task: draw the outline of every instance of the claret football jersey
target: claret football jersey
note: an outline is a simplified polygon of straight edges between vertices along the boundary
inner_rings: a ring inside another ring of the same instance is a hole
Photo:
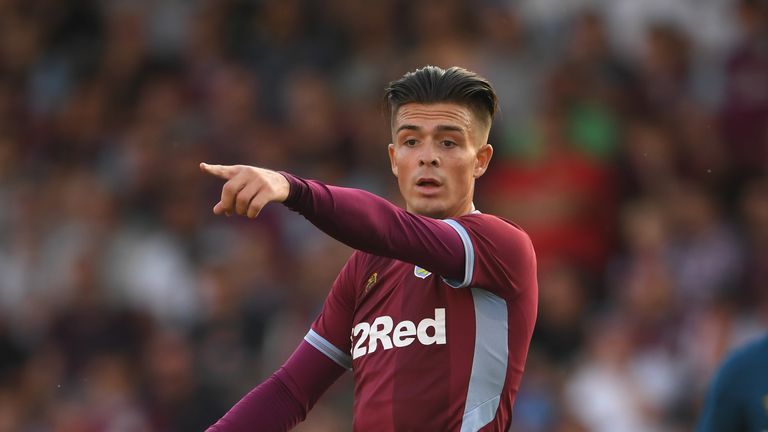
[[[536,316],[537,292],[535,255],[528,236],[514,224],[496,216],[475,213],[443,221],[460,235],[464,251],[464,280],[448,280],[419,265],[357,251],[352,255],[338,276],[320,314],[305,337],[306,341],[354,374],[355,388],[353,428],[357,431],[506,431],[509,426],[514,400],[521,378]]]

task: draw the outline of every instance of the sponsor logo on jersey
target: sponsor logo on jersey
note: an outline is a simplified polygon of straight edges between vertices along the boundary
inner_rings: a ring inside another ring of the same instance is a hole
[[[381,350],[387,350],[397,347],[405,347],[417,341],[423,345],[446,345],[445,316],[445,308],[435,308],[434,318],[425,318],[417,324],[409,320],[405,320],[395,324],[392,317],[385,315],[374,319],[372,323],[360,322],[352,328],[352,338],[353,342],[352,355],[353,359]]]
[[[420,267],[416,266],[414,268],[414,275],[422,279],[425,279],[432,274],[432,273]]]
[[[365,289],[364,290],[364,294],[366,293],[376,284],[377,280],[377,272],[374,272],[369,278],[366,283]]]

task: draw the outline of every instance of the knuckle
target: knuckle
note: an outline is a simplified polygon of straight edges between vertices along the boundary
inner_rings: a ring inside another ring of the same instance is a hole
[[[238,207],[247,207],[251,199],[250,195],[241,193],[242,194],[239,194],[236,200]]]
[[[242,179],[242,181],[247,182],[245,183],[252,184],[256,179],[255,177],[250,171],[246,170],[242,170],[237,174],[237,178]]]
[[[255,215],[259,213],[261,209],[261,205],[254,200],[249,206],[248,209],[249,214],[253,214]]]
[[[240,170],[239,175],[243,178],[247,179],[248,182],[252,182],[256,180],[258,178],[253,174],[255,173],[246,167],[246,169]]]

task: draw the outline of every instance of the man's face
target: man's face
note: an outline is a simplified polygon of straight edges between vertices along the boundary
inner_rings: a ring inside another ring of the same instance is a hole
[[[487,143],[487,127],[468,107],[452,103],[419,104],[411,103],[400,107],[394,116],[392,124],[393,143],[388,146],[393,174],[397,177],[400,190],[410,212],[435,218],[445,218],[466,214],[471,211],[475,180],[485,172],[494,150]]]

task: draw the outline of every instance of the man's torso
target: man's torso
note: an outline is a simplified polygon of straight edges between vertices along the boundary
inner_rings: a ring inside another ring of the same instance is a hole
[[[507,285],[487,289],[468,287],[455,289],[439,276],[412,264],[356,251],[345,268],[346,308],[351,308],[349,352],[355,379],[354,429],[362,431],[393,430],[505,430],[509,423],[512,405],[522,373],[535,315],[536,299],[535,280],[516,280],[516,274],[503,279]],[[323,337],[341,327],[322,317],[312,327]],[[472,238],[476,261],[488,264],[481,238]],[[489,279],[481,274],[475,274],[472,282]],[[476,273],[487,267],[472,263]],[[494,270],[506,274],[505,268]]]

